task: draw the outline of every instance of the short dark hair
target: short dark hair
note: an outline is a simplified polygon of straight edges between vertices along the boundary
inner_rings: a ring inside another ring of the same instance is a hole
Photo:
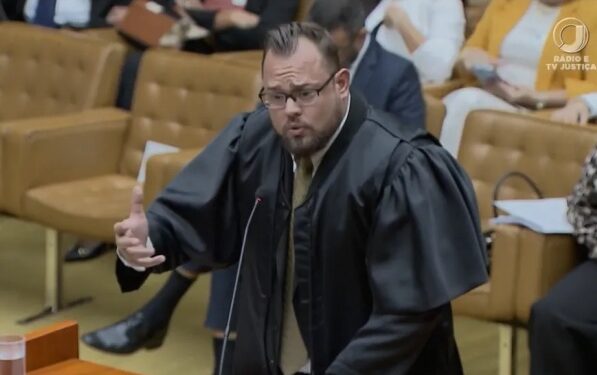
[[[308,22],[293,22],[288,24],[283,24],[269,31],[266,36],[264,44],[264,50],[262,60],[262,70],[266,55],[270,52],[282,56],[290,56],[296,51],[300,37],[305,38],[315,44],[321,53],[331,72],[334,72],[340,69],[340,65],[337,47],[326,30],[320,26],[316,24]]]
[[[366,14],[361,0],[315,0],[309,11],[308,20],[321,26],[330,32],[339,28],[342,28],[352,36],[354,36],[365,26]]]

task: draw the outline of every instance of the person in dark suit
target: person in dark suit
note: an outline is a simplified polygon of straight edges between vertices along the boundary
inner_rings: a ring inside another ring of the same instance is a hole
[[[344,67],[350,68],[352,76],[352,85],[363,93],[369,104],[376,108],[390,113],[397,117],[400,123],[404,126],[416,128],[425,128],[425,106],[422,95],[422,90],[418,74],[414,66],[410,61],[386,51],[376,40],[375,36],[379,26],[369,35],[365,28],[365,22],[366,14],[360,1],[356,0],[315,0],[309,14],[309,20],[326,28],[339,49],[340,60]]]

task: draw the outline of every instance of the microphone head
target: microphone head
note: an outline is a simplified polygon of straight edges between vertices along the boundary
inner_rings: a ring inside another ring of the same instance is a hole
[[[263,196],[265,195],[265,191],[266,189],[262,186],[261,186],[256,190],[255,194],[255,198],[256,202],[260,203],[263,202]]]

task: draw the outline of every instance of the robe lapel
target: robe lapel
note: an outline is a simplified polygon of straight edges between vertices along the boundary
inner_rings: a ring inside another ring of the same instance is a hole
[[[362,95],[354,90],[351,90],[351,101],[349,113],[343,128],[338,136],[324,156],[321,163],[316,172],[307,195],[306,201],[310,199],[311,194],[314,189],[317,189],[324,179],[329,176],[339,160],[348,148],[353,138],[365,120],[367,115],[368,106],[366,101]]]

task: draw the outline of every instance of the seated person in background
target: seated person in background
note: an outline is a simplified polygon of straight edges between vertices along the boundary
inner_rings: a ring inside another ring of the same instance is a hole
[[[587,158],[582,176],[568,200],[568,219],[574,228],[574,235],[578,243],[588,251],[588,259],[559,281],[546,296],[533,305],[529,325],[529,342],[531,357],[531,375],[592,375],[597,373],[597,185],[597,146]]]
[[[580,97],[569,100],[565,107],[553,112],[551,118],[555,121],[559,121],[572,124],[585,125],[591,120],[597,118],[597,92],[594,93],[586,94]]]
[[[377,34],[376,39],[382,47],[393,53],[413,61],[423,83],[441,83],[451,78],[454,66],[465,39],[465,16],[461,0],[382,0],[367,18],[366,27],[371,32],[383,21],[383,25]]]
[[[106,26],[109,24],[106,19],[112,7],[124,6],[129,4],[132,0],[2,0],[9,18],[13,20],[22,21],[43,26],[55,28],[63,27],[80,28],[88,28]]]
[[[204,40],[188,42],[184,49],[193,52],[205,53],[221,51],[233,51],[259,49],[266,33],[269,29],[283,23],[289,22],[294,19],[298,8],[299,0],[206,0],[200,1],[196,0],[186,1],[176,1],[186,13],[200,26],[211,31],[213,35],[212,43],[208,43]]]
[[[178,11],[187,13],[198,25],[212,31],[212,37],[186,41],[182,49],[186,51],[198,53],[211,53],[221,51],[235,51],[255,49],[259,49],[266,31],[270,28],[292,20],[297,10],[299,0],[205,0],[201,3],[197,0],[186,1],[178,0],[165,0],[176,6]],[[122,71],[117,106],[126,110],[130,109],[139,65],[143,52],[134,52],[128,56]]]
[[[415,69],[409,61],[393,55],[379,47],[372,37],[369,43],[363,43],[369,38],[364,28],[365,13],[359,0],[316,0],[309,14],[310,20],[320,24],[330,31],[335,43],[341,44],[339,50],[340,62],[343,67],[351,67],[352,78],[351,84],[363,93],[371,106],[390,112],[395,115],[401,125],[416,130],[425,128],[425,112],[420,83]],[[174,270],[162,288],[149,302],[136,312],[122,320],[109,326],[84,335],[82,341],[103,351],[119,353],[136,351],[156,339],[161,343],[176,305],[194,281],[202,267],[194,262],[189,262]],[[230,267],[223,270],[215,271],[212,275],[209,306],[205,323],[206,327],[213,331],[215,365],[219,363],[222,346],[222,339],[233,289],[236,267]],[[230,341],[226,351],[226,358],[231,359],[234,351],[234,342]],[[233,360],[229,360],[226,364],[231,365]]]
[[[490,109],[525,112],[547,108],[565,107],[569,99],[597,90],[597,71],[575,69],[557,59],[561,56],[586,59],[595,64],[597,60],[597,43],[588,43],[583,49],[571,54],[563,52],[556,44],[552,35],[559,21],[569,17],[575,17],[585,23],[590,34],[597,32],[597,2],[580,0],[493,0],[461,53],[461,60],[466,70],[476,75],[481,86],[458,89],[443,99],[447,109],[440,138],[441,143],[452,155],[457,156],[465,120],[469,112],[476,109]]]
[[[410,61],[384,50],[376,40],[377,27],[370,35],[365,28],[365,11],[359,0],[315,0],[309,13],[309,20],[322,26],[329,32],[339,50],[341,66],[351,69],[351,84],[362,92],[370,105],[376,108],[394,114],[403,126],[425,128],[425,106],[422,95],[421,86],[416,69]]]

